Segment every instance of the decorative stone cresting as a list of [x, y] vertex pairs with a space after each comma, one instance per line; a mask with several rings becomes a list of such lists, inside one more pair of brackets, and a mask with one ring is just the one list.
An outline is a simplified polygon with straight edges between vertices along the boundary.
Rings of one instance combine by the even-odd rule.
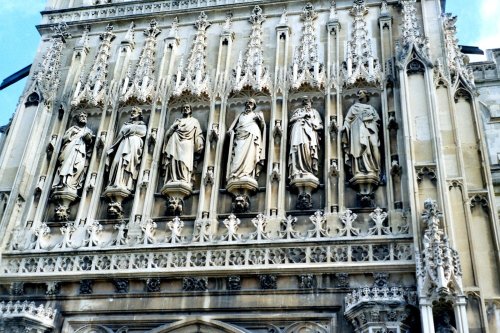
[[346, 55], [342, 70], [344, 85], [346, 88], [354, 87], [360, 82], [365, 85], [378, 87], [381, 83], [382, 79], [381, 69], [377, 59], [373, 56], [372, 41], [368, 35], [367, 24], [365, 17], [369, 11], [365, 5], [365, 0], [354, 0], [353, 6], [350, 12], [354, 19], [351, 36], [351, 39], [347, 42]]
[[111, 45], [116, 36], [113, 32], [113, 24], [108, 24], [105, 31], [100, 36], [101, 42], [96, 57], [86, 78], [82, 72], [73, 95], [72, 105], [76, 106], [85, 101], [94, 106], [102, 105], [105, 102], [108, 85], [108, 75], [109, 59], [111, 55]]
[[429, 43], [428, 39], [422, 36], [420, 31], [415, 4], [416, 4], [416, 0], [402, 0], [400, 1], [402, 8], [402, 32], [403, 36], [401, 42], [401, 47], [397, 46], [397, 54], [399, 62], [403, 62], [407, 61], [411, 53], [415, 52], [419, 58], [429, 64], [431, 63], [429, 59]]
[[240, 91], [246, 86], [250, 87], [255, 91], [271, 90], [271, 83], [268, 68], [264, 66], [264, 60], [262, 44], [262, 24], [266, 18], [262, 13], [262, 9], [258, 6], [255, 6], [249, 19], [252, 24], [252, 29], [244, 59], [242, 58], [242, 54], [240, 53], [237, 64], [233, 85], [233, 91]]
[[210, 94], [210, 78], [206, 70], [206, 65], [207, 29], [212, 25], [207, 19], [207, 15], [202, 11], [194, 25], [197, 30], [187, 65], [183, 70], [183, 65], [182, 60], [178, 67], [179, 68], [177, 74], [173, 83], [174, 87], [173, 96], [179, 96], [185, 92], [198, 96]]
[[57, 310], [41, 304], [38, 306], [33, 302], [23, 301], [25, 302], [16, 301], [15, 303], [11, 301], [7, 302], [2, 301], [0, 304], [0, 322], [4, 322], [4, 326], [7, 330], [4, 332], [11, 332], [9, 326], [10, 319], [14, 325], [21, 321], [26, 320], [26, 322], [22, 324], [25, 325], [26, 332], [31, 332], [32, 329], [38, 332], [37, 329], [45, 331], [53, 329], [56, 320]]
[[323, 85], [325, 80], [324, 75], [323, 66], [318, 60], [318, 44], [316, 38], [316, 29], [314, 21], [317, 19], [318, 15], [315, 11], [313, 5], [309, 2], [304, 6], [301, 16], [303, 22], [303, 32], [300, 44], [296, 49], [293, 59], [290, 85], [292, 89], [298, 89], [305, 84], [311, 87], [320, 89]]

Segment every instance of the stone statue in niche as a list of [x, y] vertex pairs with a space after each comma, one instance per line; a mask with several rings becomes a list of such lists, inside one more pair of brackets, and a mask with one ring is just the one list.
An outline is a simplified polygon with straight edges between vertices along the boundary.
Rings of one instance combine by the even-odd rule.
[[246, 101], [244, 110], [234, 121], [231, 125], [228, 132], [230, 137], [229, 148], [229, 155], [227, 171], [227, 184], [226, 189], [232, 194], [234, 198], [246, 198], [247, 202], [242, 209], [246, 211], [249, 207], [249, 203], [248, 198], [250, 193], [255, 192], [258, 188], [257, 180], [264, 165], [265, 157], [265, 148], [266, 144], [265, 140], [266, 126], [262, 111], [256, 111], [256, 104], [255, 100], [250, 98]]
[[436, 333], [456, 333], [458, 332], [455, 327], [452, 326], [450, 316], [449, 314], [445, 312], [442, 315], [437, 321], [436, 326]]
[[55, 216], [58, 221], [64, 221], [69, 219], [69, 205], [78, 197], [77, 192], [83, 185], [84, 180], [88, 165], [88, 161], [91, 153], [91, 145], [94, 138], [94, 135], [91, 129], [87, 127], [87, 113], [81, 112], [75, 116], [76, 124], [68, 129], [63, 136], [61, 150], [57, 161], [58, 165], [52, 188], [52, 200], [56, 202]]
[[323, 128], [323, 124], [319, 113], [316, 109], [312, 108], [312, 100], [308, 97], [302, 97], [302, 106], [294, 110], [289, 122], [290, 126], [290, 135], [289, 140], [290, 144], [290, 148], [288, 156], [288, 164], [290, 185], [297, 188], [300, 191], [296, 205], [296, 209], [308, 209], [312, 208], [312, 199], [311, 192], [319, 186], [319, 179], [317, 178], [318, 170], [319, 153], [320, 143], [320, 132]]
[[122, 126], [115, 141], [107, 151], [106, 168], [109, 173], [108, 184], [104, 193], [111, 201], [108, 212], [111, 216], [120, 217], [123, 213], [121, 203], [126, 197], [130, 196], [135, 187], [135, 182], [138, 176], [140, 163], [142, 158], [144, 139], [148, 128], [143, 120], [142, 110], [138, 107], [133, 107], [131, 113], [129, 121], [125, 122]]
[[358, 102], [354, 103], [349, 109], [345, 118], [342, 133], [342, 144], [345, 156], [345, 162], [352, 176], [349, 181], [352, 186], [358, 189], [358, 194], [361, 200], [362, 206], [373, 206], [373, 192], [380, 181], [381, 162], [379, 133], [379, 116], [375, 108], [368, 104], [369, 98], [366, 91], [360, 90], [358, 93]]
[[167, 131], [165, 137], [165, 144], [163, 150], [163, 161], [166, 174], [165, 179], [165, 183], [161, 191], [163, 195], [167, 196], [169, 202], [167, 207], [169, 211], [175, 215], [181, 215], [183, 207], [183, 201], [185, 197], [191, 195], [193, 189], [192, 184], [193, 172], [195, 165], [195, 161], [200, 160], [204, 145], [204, 140], [200, 124], [196, 118], [192, 117], [192, 110], [190, 105], [187, 104], [182, 107], [182, 113], [183, 117], [176, 119]]

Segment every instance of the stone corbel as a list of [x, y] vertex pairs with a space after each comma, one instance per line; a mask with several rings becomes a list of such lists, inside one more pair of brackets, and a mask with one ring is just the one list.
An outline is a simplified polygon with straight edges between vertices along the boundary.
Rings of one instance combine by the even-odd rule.
[[389, 111], [388, 114], [388, 122], [387, 126], [388, 130], [393, 130], [397, 131], [399, 128], [399, 126], [396, 120], [395, 113], [394, 111]]
[[151, 170], [147, 169], [143, 171], [142, 181], [141, 186], [142, 188], [146, 188], [149, 185], [150, 181], [150, 171]]
[[207, 169], [205, 176], [204, 181], [205, 186], [212, 185], [214, 184], [214, 166], [208, 166]]
[[98, 173], [94, 172], [92, 173], [91, 174], [90, 179], [88, 184], [88, 188], [89, 190], [93, 190], [95, 187], [96, 186], [97, 174]]
[[212, 145], [214, 145], [218, 142], [220, 134], [219, 129], [219, 124], [217, 123], [213, 123], [209, 132], [209, 140]]
[[58, 135], [52, 135], [51, 139], [46, 149], [47, 157], [49, 159], [50, 159], [55, 149], [57, 142]]
[[107, 133], [106, 131], [102, 131], [99, 136], [97, 140], [96, 146], [99, 151], [105, 146], [106, 139]]
[[46, 176], [40, 176], [35, 189], [35, 196], [39, 196], [41, 193], [44, 187], [46, 179]]
[[282, 121], [280, 120], [275, 120], [275, 125], [273, 129], [273, 136], [275, 143], [276, 144], [278, 145], [280, 143], [283, 132], [282, 125]]
[[274, 182], [274, 181], [279, 182], [281, 178], [280, 171], [280, 163], [276, 162], [274, 164], [273, 162], [273, 167], [271, 175], [271, 181]]
[[337, 116], [330, 116], [330, 119], [329, 132], [332, 139], [335, 139], [338, 132], [338, 129]]
[[339, 173], [338, 160], [336, 159], [330, 159], [330, 168], [329, 173], [332, 178], [338, 177]]

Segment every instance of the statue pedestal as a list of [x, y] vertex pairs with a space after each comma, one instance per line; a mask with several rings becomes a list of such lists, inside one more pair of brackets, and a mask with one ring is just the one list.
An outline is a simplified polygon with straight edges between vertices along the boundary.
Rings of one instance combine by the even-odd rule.
[[247, 176], [237, 179], [230, 179], [227, 184], [226, 188], [233, 196], [233, 212], [238, 213], [243, 213], [249, 211], [250, 205], [249, 196], [258, 190], [258, 184], [256, 180], [252, 177]]
[[56, 189], [52, 192], [51, 200], [56, 203], [55, 212], [55, 218], [59, 221], [68, 221], [70, 214], [70, 207], [69, 209], [70, 204], [78, 198], [77, 191], [76, 189], [67, 188], [66, 186], [62, 188]]
[[350, 185], [358, 191], [358, 197], [361, 203], [361, 207], [370, 207], [374, 206], [374, 192], [380, 182], [380, 179], [378, 175], [373, 173], [364, 174], [360, 173], [352, 177], [349, 181]]
[[299, 192], [298, 198], [296, 204], [296, 208], [301, 210], [310, 209], [313, 207], [312, 200], [312, 194], [311, 196], [312, 191], [316, 189], [319, 185], [319, 179], [312, 174], [308, 173], [303, 175], [300, 177], [296, 177], [291, 180], [290, 183], [291, 186], [297, 188]]
[[123, 187], [108, 186], [104, 192], [103, 195], [111, 201], [108, 205], [108, 214], [110, 217], [119, 218], [123, 217], [123, 209], [122, 204], [123, 200], [130, 196], [133, 193], [127, 189]]
[[170, 181], [163, 186], [161, 190], [161, 194], [166, 197], [168, 201], [167, 206], [167, 210], [172, 214], [177, 216], [182, 214], [183, 210], [183, 200], [187, 197], [191, 195], [193, 191], [191, 183], [179, 181]]

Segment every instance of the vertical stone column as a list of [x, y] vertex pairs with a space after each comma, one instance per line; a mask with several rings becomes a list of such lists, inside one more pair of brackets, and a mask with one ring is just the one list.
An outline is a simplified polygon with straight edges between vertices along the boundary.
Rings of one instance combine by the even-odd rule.
[[[284, 12], [276, 29], [276, 37], [277, 43], [275, 64], [274, 91], [272, 97], [272, 111], [274, 124], [270, 124], [275, 132], [277, 121], [281, 121], [281, 134], [278, 142], [268, 143], [273, 146], [273, 161], [279, 163], [279, 172], [281, 179], [278, 183], [268, 195], [275, 194], [275, 199], [269, 198], [270, 201], [269, 206], [271, 210], [276, 209], [276, 213], [271, 212], [271, 215], [276, 215], [276, 217], [281, 218], [285, 216], [286, 187], [287, 164], [288, 158], [286, 148], [288, 130], [287, 103], [288, 94], [286, 82], [287, 78], [290, 42], [290, 34], [291, 30], [287, 21], [286, 12]], [[276, 186], [277, 188], [277, 196], [276, 193]]]
[[330, 17], [326, 27], [328, 33], [327, 46], [327, 57], [326, 61], [327, 67], [327, 83], [325, 103], [325, 134], [324, 138], [325, 146], [325, 193], [326, 199], [324, 211], [329, 215], [333, 213], [333, 217], [336, 221], [336, 213], [338, 213], [340, 204], [340, 192], [343, 191], [343, 186], [338, 186], [344, 182], [341, 179], [344, 173], [340, 171], [340, 166], [343, 162], [340, 156], [342, 151], [339, 127], [343, 120], [340, 94], [339, 79], [340, 48], [339, 35], [341, 27], [337, 16], [335, 3], [330, 10]]
[[422, 329], [422, 333], [433, 333], [435, 332], [434, 328], [434, 324], [432, 308], [432, 303], [430, 300], [426, 299], [420, 298], [419, 302], [420, 306], [420, 313]]

